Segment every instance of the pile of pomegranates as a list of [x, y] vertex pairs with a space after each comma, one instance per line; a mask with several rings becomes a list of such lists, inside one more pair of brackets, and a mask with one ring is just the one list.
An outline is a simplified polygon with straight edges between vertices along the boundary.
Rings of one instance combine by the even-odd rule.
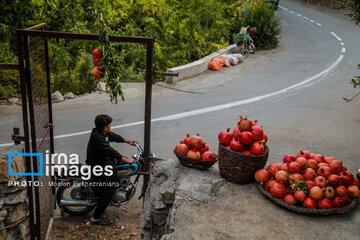
[[305, 208], [317, 208], [322, 209], [339, 208], [343, 207], [360, 195], [359, 186], [360, 181], [349, 172], [343, 163], [331, 156], [324, 156], [320, 154], [311, 153], [307, 151], [299, 151], [296, 156], [289, 154], [283, 158], [283, 163], [273, 163], [268, 166], [267, 170], [263, 169], [258, 170], [255, 174], [255, 179], [269, 192], [275, 197], [280, 198], [288, 204], [301, 206]]
[[267, 135], [263, 131], [262, 127], [257, 124], [257, 120], [253, 121], [247, 118], [240, 116], [240, 120], [239, 120], [237, 125], [231, 133], [229, 128], [219, 133], [218, 138], [219, 142], [227, 148], [244, 154], [253, 155], [258, 155], [263, 154], [265, 149], [264, 146], [268, 139]]
[[199, 135], [199, 134], [191, 136], [187, 133], [187, 137], [177, 145], [176, 144], [175, 150], [174, 150], [176, 154], [183, 156], [185, 156], [192, 159], [199, 159], [209, 161], [215, 161], [216, 157], [215, 158], [215, 154], [210, 151], [209, 152], [209, 147], [203, 140]]

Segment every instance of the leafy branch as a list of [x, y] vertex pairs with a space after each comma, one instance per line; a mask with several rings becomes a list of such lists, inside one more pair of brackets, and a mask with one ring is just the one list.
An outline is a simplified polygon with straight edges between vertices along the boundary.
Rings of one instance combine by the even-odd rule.
[[[353, 86], [355, 88], [360, 86], [360, 74], [359, 76], [355, 76], [355, 78], [351, 79], [351, 82], [350, 82]], [[347, 98], [343, 98], [343, 99], [346, 103], [350, 102], [359, 95], [360, 95], [360, 93], [359, 91], [356, 95], [349, 99]], [[360, 69], [360, 64], [358, 64], [358, 69]]]

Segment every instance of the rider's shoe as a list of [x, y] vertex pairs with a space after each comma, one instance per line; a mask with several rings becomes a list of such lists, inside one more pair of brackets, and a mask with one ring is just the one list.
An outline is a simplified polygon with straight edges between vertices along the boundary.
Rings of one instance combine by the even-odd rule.
[[91, 221], [92, 224], [101, 225], [110, 225], [112, 224], [112, 220], [111, 222], [109, 219], [105, 218], [96, 219], [92, 217], [90, 221]]

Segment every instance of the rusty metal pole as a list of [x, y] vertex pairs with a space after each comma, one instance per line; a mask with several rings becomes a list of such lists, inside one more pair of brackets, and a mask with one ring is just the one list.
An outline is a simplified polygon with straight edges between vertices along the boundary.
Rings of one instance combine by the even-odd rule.
[[[154, 39], [150, 39], [147, 43], [146, 67], [146, 81], [145, 104], [145, 117], [144, 140], [144, 151], [145, 157], [144, 155], [145, 160], [144, 171], [149, 173], [150, 165], [150, 155], [151, 133], [151, 111], [152, 97], [153, 63], [153, 55]], [[149, 179], [150, 175], [144, 175], [144, 180], [143, 185], [142, 194], [144, 197], [148, 186]]]

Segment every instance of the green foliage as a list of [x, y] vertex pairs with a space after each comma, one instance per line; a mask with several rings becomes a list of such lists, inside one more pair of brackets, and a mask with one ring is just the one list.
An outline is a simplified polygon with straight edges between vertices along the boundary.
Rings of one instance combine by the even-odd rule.
[[332, 7], [336, 9], [345, 9], [350, 10], [350, 13], [347, 14], [351, 19], [352, 20], [358, 25], [360, 24], [360, 0], [339, 0], [332, 4]]

